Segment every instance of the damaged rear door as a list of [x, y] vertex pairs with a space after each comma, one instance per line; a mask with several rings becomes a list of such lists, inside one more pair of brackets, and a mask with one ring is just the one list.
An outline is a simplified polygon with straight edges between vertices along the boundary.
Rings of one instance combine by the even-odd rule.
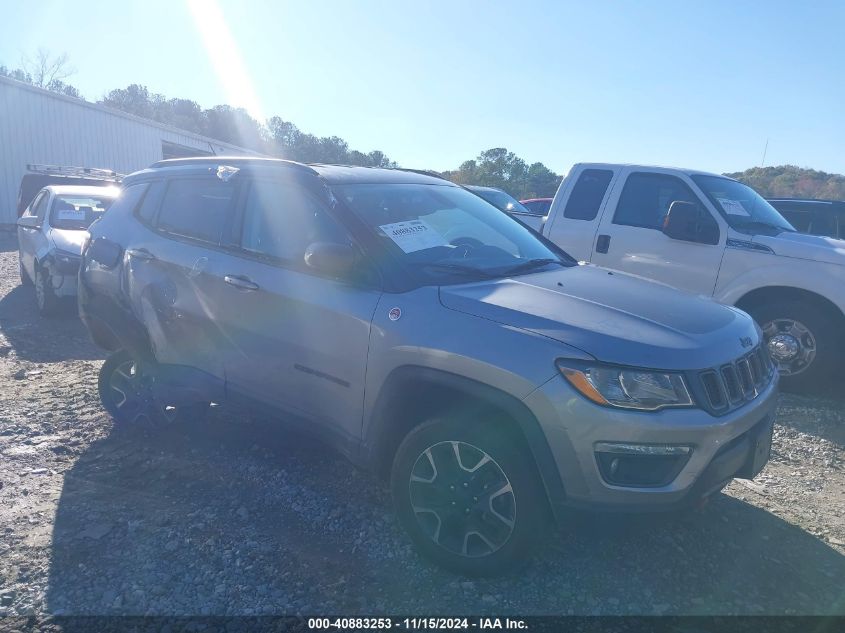
[[128, 267], [127, 292], [133, 312], [145, 324], [158, 362], [197, 368], [219, 379], [224, 378], [222, 345], [226, 344], [217, 327], [211, 299], [213, 295], [213, 280], [206, 271], [210, 259], [220, 252], [221, 237], [232, 216], [238, 189], [237, 181], [222, 181], [213, 174], [206, 172], [169, 179], [158, 194], [161, 198], [157, 211], [150, 220], [149, 230], [142, 229], [131, 241], [131, 246], [126, 252]]

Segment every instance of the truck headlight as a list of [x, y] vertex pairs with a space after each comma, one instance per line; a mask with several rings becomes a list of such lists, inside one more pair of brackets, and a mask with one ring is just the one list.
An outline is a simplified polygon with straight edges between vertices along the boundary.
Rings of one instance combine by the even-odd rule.
[[694, 406], [683, 376], [676, 373], [606, 366], [591, 366], [587, 367], [570, 365], [563, 360], [557, 362], [557, 367], [566, 380], [580, 393], [590, 400], [600, 405], [642, 410], [655, 410], [667, 407], [685, 407]]

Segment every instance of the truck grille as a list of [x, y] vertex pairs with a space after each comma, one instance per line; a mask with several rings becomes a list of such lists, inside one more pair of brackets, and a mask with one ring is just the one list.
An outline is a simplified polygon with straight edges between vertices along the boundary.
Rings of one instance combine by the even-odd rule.
[[731, 411], [756, 398], [759, 393], [768, 386], [776, 370], [770, 359], [765, 345], [760, 344], [750, 352], [731, 363], [703, 371], [698, 374], [701, 388], [706, 399], [706, 404], [712, 413], [721, 414]]

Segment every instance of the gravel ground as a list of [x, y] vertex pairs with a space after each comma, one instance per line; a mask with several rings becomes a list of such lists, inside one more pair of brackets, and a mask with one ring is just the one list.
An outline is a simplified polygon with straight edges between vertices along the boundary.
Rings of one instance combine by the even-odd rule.
[[208, 425], [171, 430], [150, 436], [115, 431], [96, 394], [96, 377], [103, 358], [70, 308], [65, 316], [48, 320], [37, 317], [32, 290], [18, 285], [16, 242], [0, 233], [0, 615], [91, 614], [451, 614], [845, 614], [845, 411], [842, 400], [782, 395], [771, 463], [754, 482], [735, 482], [702, 509], [679, 515], [623, 516], [575, 515], [526, 569], [503, 578], [469, 581], [439, 570], [416, 556], [394, 519], [384, 486], [323, 447], [238, 411], [216, 408]]

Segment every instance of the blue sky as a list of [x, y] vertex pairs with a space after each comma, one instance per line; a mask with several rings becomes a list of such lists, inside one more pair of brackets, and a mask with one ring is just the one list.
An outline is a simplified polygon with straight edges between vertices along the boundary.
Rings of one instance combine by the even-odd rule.
[[187, 0], [28, 2], [0, 0], [0, 65], [17, 66], [22, 55], [43, 46], [56, 53], [67, 52], [78, 72], [69, 80], [91, 101], [113, 88], [141, 82], [154, 92], [193, 99], [205, 107], [227, 102], [248, 107], [257, 114], [278, 115], [317, 135], [340, 135], [358, 150], [380, 149], [406, 167], [449, 169], [489, 147], [505, 146], [530, 162], [539, 160], [560, 173], [577, 161], [641, 162], [693, 167], [722, 173], [759, 165], [768, 138], [767, 165], [788, 163], [845, 174], [845, 3], [840, 1], [803, 3], [774, 1], [574, 2], [553, 1], [353, 2], [207, 1], [192, 10]]

